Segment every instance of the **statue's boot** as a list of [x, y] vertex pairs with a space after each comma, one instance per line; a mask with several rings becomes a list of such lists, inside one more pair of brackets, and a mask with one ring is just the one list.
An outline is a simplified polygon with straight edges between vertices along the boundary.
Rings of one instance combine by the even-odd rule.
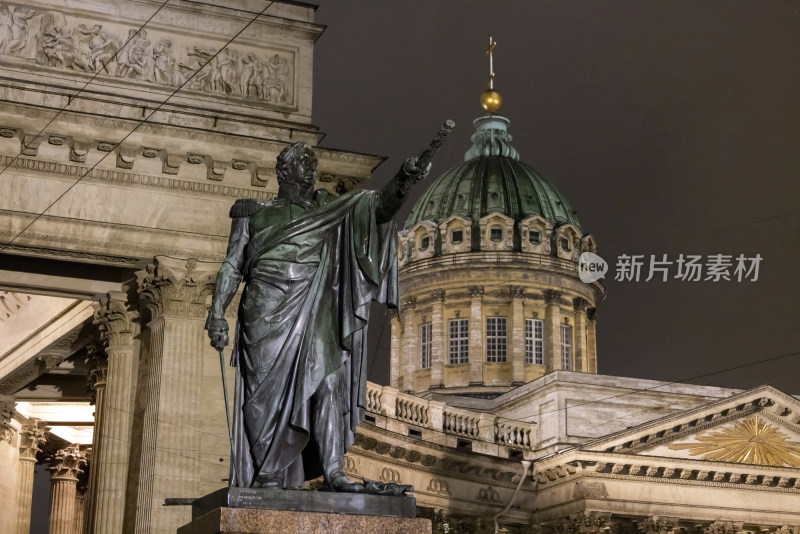
[[365, 485], [349, 480], [341, 468], [345, 450], [344, 443], [345, 422], [342, 416], [342, 402], [338, 394], [339, 390], [339, 378], [338, 373], [332, 373], [325, 378], [313, 397], [314, 407], [314, 433], [319, 447], [320, 457], [325, 475], [325, 481], [332, 491], [347, 492], [365, 492]]
[[252, 486], [257, 488], [272, 489], [282, 489], [282, 479], [278, 475], [270, 474], [266, 474], [262, 475], [256, 476], [253, 482]]
[[360, 483], [351, 481], [347, 477], [343, 471], [339, 469], [335, 469], [326, 478], [329, 485], [333, 491], [344, 492], [363, 493], [367, 491], [364, 485]]

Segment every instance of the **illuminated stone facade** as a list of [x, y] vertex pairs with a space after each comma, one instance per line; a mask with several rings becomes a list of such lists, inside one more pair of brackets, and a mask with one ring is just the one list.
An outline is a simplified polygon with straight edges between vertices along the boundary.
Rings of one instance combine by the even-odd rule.
[[[255, 0], [236, 0], [225, 5], [169, 2], [147, 25], [146, 32], [134, 33], [158, 8], [161, 2], [34, 2], [0, 4], [0, 102], [0, 201], [0, 238], [8, 242], [0, 266], [0, 491], [0, 532], [25, 534], [49, 509], [53, 531], [72, 533], [172, 533], [191, 517], [187, 506], [163, 506], [165, 498], [196, 498], [226, 484], [229, 450], [217, 353], [207, 345], [202, 326], [213, 277], [226, 248], [230, 207], [235, 198], [268, 199], [275, 195], [274, 157], [290, 141], [316, 142], [318, 130], [311, 121], [313, 46], [323, 28], [313, 22], [313, 5], [277, 2], [155, 114], [141, 122], [264, 7]], [[392, 323], [391, 384], [368, 384], [366, 417], [344, 466], [349, 475], [414, 484], [420, 514], [432, 517], [435, 532], [489, 533], [501, 528], [514, 533], [715, 534], [758, 533], [800, 534], [799, 411], [797, 399], [768, 387], [745, 391], [597, 375], [596, 310], [604, 296], [601, 284], [583, 284], [577, 275], [577, 255], [598, 248], [561, 193], [519, 160], [503, 117], [480, 117], [464, 163], [431, 183], [399, 237], [402, 306]], [[339, 192], [367, 181], [381, 157], [320, 148], [320, 186]], [[33, 502], [34, 466], [48, 462], [55, 474], [51, 502]]]

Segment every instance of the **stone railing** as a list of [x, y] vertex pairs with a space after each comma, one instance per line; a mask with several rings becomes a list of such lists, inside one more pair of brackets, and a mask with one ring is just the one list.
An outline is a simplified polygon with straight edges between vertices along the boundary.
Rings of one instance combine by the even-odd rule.
[[535, 430], [533, 424], [504, 420], [496, 424], [495, 431], [495, 439], [497, 443], [513, 448], [532, 449], [534, 444]]
[[397, 389], [368, 382], [366, 396], [366, 410], [370, 413], [394, 419], [420, 428], [432, 430], [474, 441], [484, 442], [516, 449], [533, 450], [536, 443], [536, 424], [510, 420], [491, 414], [452, 407], [440, 402], [427, 400], [401, 392]]
[[446, 407], [444, 411], [444, 432], [471, 439], [479, 438], [480, 434], [481, 413], [450, 407]]

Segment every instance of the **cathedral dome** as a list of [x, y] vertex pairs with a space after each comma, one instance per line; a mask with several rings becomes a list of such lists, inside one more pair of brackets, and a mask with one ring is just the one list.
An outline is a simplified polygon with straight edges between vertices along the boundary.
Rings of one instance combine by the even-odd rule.
[[508, 131], [509, 119], [492, 114], [474, 120], [475, 130], [464, 162], [431, 182], [398, 235], [399, 292], [402, 296], [398, 314], [392, 324], [392, 361], [390, 376], [391, 387], [421, 395], [494, 396], [556, 370], [596, 373], [595, 308], [605, 295], [601, 282], [583, 283], [579, 274], [580, 254], [598, 251], [594, 238], [583, 230], [569, 201], [533, 168], [521, 162]]
[[519, 154], [511, 144], [512, 137], [508, 132], [509, 119], [501, 116], [493, 115], [478, 117], [474, 122], [476, 132], [472, 136], [472, 145], [465, 155], [465, 162], [450, 169], [432, 183], [423, 196], [418, 200], [406, 222], [405, 229], [409, 230], [422, 221], [431, 221], [438, 225], [455, 215], [476, 221], [490, 214], [499, 213], [519, 222], [537, 214], [554, 227], [570, 223], [582, 235], [581, 227], [575, 211], [563, 194], [544, 178], [532, 167], [519, 160]]

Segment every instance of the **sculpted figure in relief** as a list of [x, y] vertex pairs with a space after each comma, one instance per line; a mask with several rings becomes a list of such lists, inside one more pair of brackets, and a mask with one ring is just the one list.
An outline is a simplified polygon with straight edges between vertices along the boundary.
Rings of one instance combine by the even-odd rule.
[[37, 49], [35, 58], [36, 64], [68, 68], [74, 68], [75, 52], [72, 31], [66, 31], [65, 22], [60, 14], [50, 12], [43, 15], [37, 42]]
[[5, 54], [16, 55], [26, 46], [28, 38], [28, 20], [34, 17], [37, 13], [29, 8], [20, 6], [16, 7], [13, 11], [5, 4], [0, 7], [0, 52]]
[[287, 62], [276, 53], [266, 64], [267, 72], [267, 76], [262, 93], [262, 98], [272, 103], [280, 103], [285, 101], [286, 91], [286, 83], [288, 71]]
[[235, 94], [245, 97], [251, 96], [251, 88], [254, 93], [256, 90], [254, 80], [255, 82], [256, 71], [262, 68], [260, 61], [254, 53], [249, 53], [244, 57], [242, 59], [242, 66], [239, 72], [238, 79], [238, 88]]
[[170, 85], [174, 84], [175, 60], [172, 54], [172, 42], [167, 39], [160, 39], [157, 44], [153, 46], [153, 71], [152, 82]]
[[181, 72], [183, 78], [181, 82], [182, 83], [189, 79], [198, 69], [202, 69], [191, 80], [187, 85], [187, 89], [205, 91], [213, 91], [213, 75], [211, 67], [208, 63], [210, 59], [215, 55], [217, 49], [204, 50], [194, 46], [193, 49], [187, 52], [187, 58], [195, 58], [194, 65], [180, 63], [178, 66]]
[[237, 51], [229, 48], [224, 48], [216, 59], [216, 67], [213, 71], [212, 76], [212, 86], [214, 91], [229, 94], [233, 93], [234, 89], [237, 85], [238, 69], [239, 56]]
[[75, 62], [85, 70], [91, 72], [96, 72], [99, 70], [105, 70], [106, 74], [110, 74], [107, 64], [119, 50], [120, 44], [115, 36], [106, 30], [102, 30], [102, 25], [94, 25], [91, 29], [82, 24], [78, 28], [79, 33], [89, 39], [88, 44], [88, 50], [83, 51], [77, 55]]
[[129, 31], [129, 37], [130, 41], [127, 46], [118, 57], [118, 63], [115, 75], [118, 77], [126, 77], [139, 80], [149, 80], [152, 67], [152, 58], [148, 53], [148, 48], [152, 42], [148, 38], [146, 30], [137, 31], [133, 29]]

